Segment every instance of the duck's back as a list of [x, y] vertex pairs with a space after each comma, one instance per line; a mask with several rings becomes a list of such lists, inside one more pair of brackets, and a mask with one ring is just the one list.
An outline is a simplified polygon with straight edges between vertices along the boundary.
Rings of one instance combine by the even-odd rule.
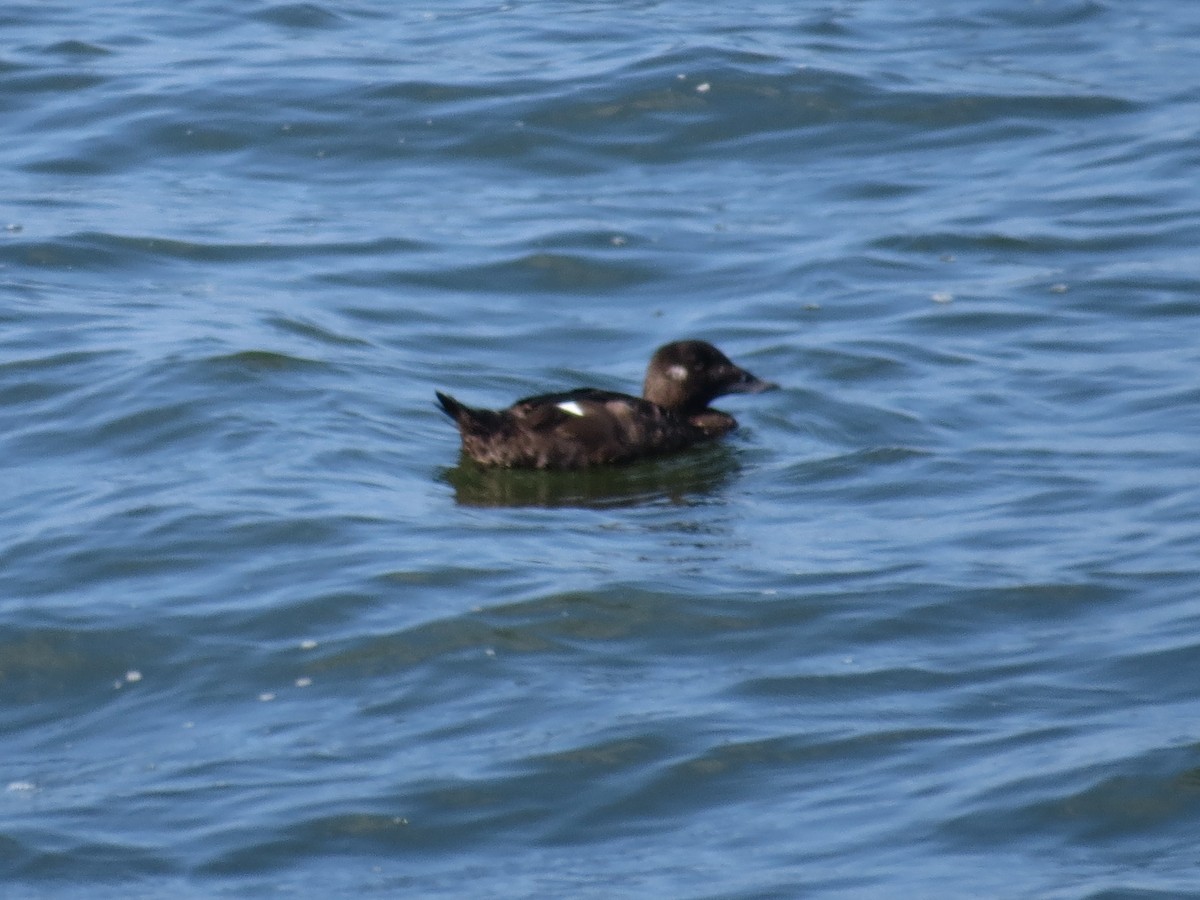
[[643, 399], [619, 393], [588, 388], [522, 399], [505, 411], [472, 410], [443, 395], [438, 395], [448, 414], [458, 423], [466, 453], [482, 465], [547, 469], [573, 469], [631, 461], [676, 451], [731, 430], [733, 423], [692, 422]]

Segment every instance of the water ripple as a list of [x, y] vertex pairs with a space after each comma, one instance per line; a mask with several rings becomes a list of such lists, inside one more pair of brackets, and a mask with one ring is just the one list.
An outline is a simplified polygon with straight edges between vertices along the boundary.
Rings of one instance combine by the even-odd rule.
[[[0, 679], [6, 896], [257, 896], [271, 893], [448, 896], [962, 896], [1182, 896], [1194, 894], [1197, 624], [1197, 286], [1195, 30], [1178, 3], [961, 4], [952, 10], [863, 3], [745, 11], [657, 2], [433, 7], [217, 0], [184, 6], [11, 4], [1, 10], [6, 211], [0, 225], [0, 571]], [[687, 335], [710, 339], [783, 391], [721, 401], [745, 426], [718, 447], [604, 473], [485, 472], [459, 459], [457, 435], [432, 403], [437, 388], [489, 405], [578, 384], [635, 391], [655, 346]]]

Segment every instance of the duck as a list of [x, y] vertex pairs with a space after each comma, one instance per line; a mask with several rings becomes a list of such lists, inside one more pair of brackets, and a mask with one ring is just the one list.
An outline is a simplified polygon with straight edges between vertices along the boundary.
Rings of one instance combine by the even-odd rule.
[[546, 470], [574, 470], [627, 463], [674, 453], [723, 437], [738, 427], [733, 416], [708, 406], [717, 397], [737, 393], [754, 394], [778, 388], [775, 383], [762, 380], [737, 365], [712, 344], [701, 340], [682, 340], [663, 345], [654, 352], [647, 369], [641, 397], [588, 387], [524, 398], [503, 410], [471, 408], [441, 390], [435, 393], [442, 411], [457, 425], [465, 455], [483, 467]]

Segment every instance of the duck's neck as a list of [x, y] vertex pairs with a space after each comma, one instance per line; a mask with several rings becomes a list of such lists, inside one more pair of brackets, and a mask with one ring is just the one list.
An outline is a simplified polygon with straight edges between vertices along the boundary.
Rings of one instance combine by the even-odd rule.
[[688, 423], [701, 430], [707, 437], [716, 438], [735, 430], [738, 426], [736, 421], [731, 415], [715, 409], [706, 408], [701, 411], [686, 416]]

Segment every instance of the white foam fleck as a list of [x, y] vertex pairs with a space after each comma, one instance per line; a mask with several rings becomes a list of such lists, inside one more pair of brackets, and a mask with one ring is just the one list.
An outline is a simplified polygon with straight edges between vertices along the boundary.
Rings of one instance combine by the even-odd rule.
[[311, 686], [313, 680], [309, 677], [300, 677], [295, 680], [295, 687], [302, 688]]
[[558, 408], [572, 415], [579, 416], [584, 416], [585, 412], [576, 401], [566, 401], [556, 404]]

